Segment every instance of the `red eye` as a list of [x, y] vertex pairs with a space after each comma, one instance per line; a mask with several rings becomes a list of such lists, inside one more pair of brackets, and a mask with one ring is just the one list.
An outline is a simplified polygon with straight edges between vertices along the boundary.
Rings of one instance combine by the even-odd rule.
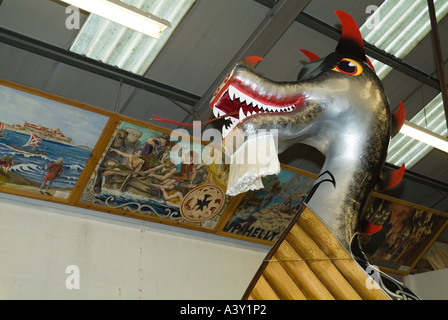
[[333, 70], [339, 72], [351, 75], [356, 76], [360, 75], [363, 71], [363, 66], [362, 68], [361, 64], [354, 60], [347, 58], [343, 58]]

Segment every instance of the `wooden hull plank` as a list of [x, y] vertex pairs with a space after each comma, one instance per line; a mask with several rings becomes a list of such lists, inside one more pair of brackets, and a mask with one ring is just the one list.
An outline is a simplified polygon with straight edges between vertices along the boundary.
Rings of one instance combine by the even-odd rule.
[[363, 269], [359, 266], [322, 221], [304, 204], [301, 209], [282, 236], [272, 248], [244, 294], [243, 299], [264, 300], [280, 299], [289, 300], [389, 300], [388, 296], [380, 289], [369, 287], [370, 279]]

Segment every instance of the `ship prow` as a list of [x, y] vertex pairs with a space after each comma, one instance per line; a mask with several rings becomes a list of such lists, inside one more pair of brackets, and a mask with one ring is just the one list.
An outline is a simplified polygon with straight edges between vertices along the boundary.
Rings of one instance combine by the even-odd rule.
[[390, 298], [357, 263], [348, 251], [344, 248], [325, 224], [307, 205], [303, 203], [299, 212], [267, 255], [243, 296], [243, 300], [390, 300]]

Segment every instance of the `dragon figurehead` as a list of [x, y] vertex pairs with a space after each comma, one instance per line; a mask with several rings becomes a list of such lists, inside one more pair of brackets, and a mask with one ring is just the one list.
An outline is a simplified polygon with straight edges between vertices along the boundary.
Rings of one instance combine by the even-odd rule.
[[[226, 116], [231, 124], [223, 127], [222, 134], [225, 139], [238, 133], [246, 136], [261, 129], [269, 130], [276, 129], [278, 134], [278, 153], [295, 144], [302, 143], [314, 147], [324, 154], [325, 161], [317, 180], [305, 201], [310, 208], [326, 223], [341, 243], [349, 250], [353, 237], [359, 230], [359, 221], [367, 200], [381, 179], [382, 170], [386, 157], [390, 137], [397, 133], [404, 120], [403, 105], [395, 115], [391, 113], [390, 107], [381, 82], [364, 52], [364, 43], [357, 25], [351, 16], [341, 11], [335, 11], [343, 26], [341, 37], [335, 51], [322, 59], [306, 50], [301, 50], [312, 61], [300, 71], [296, 82], [274, 82], [254, 72], [254, 68], [261, 58], [255, 57], [246, 58], [236, 65], [216, 90], [210, 105], [216, 117]], [[401, 169], [395, 177], [402, 175]]]
[[[379, 230], [379, 226], [365, 224], [363, 213], [366, 204], [373, 191], [392, 188], [400, 182], [404, 174], [404, 165], [398, 170], [384, 174], [383, 169], [390, 139], [400, 131], [405, 117], [403, 104], [392, 114], [383, 86], [364, 50], [364, 42], [354, 18], [342, 11], [335, 11], [342, 24], [342, 33], [335, 51], [322, 59], [307, 50], [301, 50], [311, 61], [299, 72], [296, 82], [278, 82], [272, 81], [254, 72], [254, 68], [263, 58], [249, 57], [237, 64], [216, 90], [210, 105], [216, 117], [225, 117], [231, 124], [223, 126], [222, 133], [224, 141], [238, 137], [245, 137], [245, 143], [250, 143], [247, 137], [254, 135], [259, 131], [275, 130], [277, 137], [277, 152], [280, 153], [296, 143], [306, 144], [318, 149], [326, 158], [317, 179], [303, 204], [319, 216], [343, 246], [347, 249], [362, 268], [367, 272], [370, 265], [361, 248], [358, 234], [371, 234]], [[412, 292], [399, 282], [380, 271], [381, 287], [394, 298], [419, 299]], [[239, 148], [237, 144], [230, 152]]]

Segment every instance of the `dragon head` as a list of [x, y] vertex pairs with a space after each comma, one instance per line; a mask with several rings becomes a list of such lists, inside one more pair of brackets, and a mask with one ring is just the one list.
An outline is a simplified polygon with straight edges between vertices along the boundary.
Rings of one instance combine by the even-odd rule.
[[[261, 129], [266, 130], [276, 130], [278, 154], [297, 143], [307, 144], [322, 152], [325, 157], [325, 162], [316, 183], [306, 201], [332, 228], [342, 242], [349, 243], [368, 198], [380, 181], [391, 135], [397, 134], [404, 120], [404, 113], [402, 108], [393, 116], [383, 87], [364, 51], [364, 42], [358, 27], [353, 18], [343, 11], [335, 11], [343, 26], [342, 34], [335, 51], [322, 59], [306, 50], [301, 50], [311, 61], [298, 73], [297, 82], [276, 82], [254, 72], [254, 68], [262, 59], [255, 56], [244, 59], [234, 67], [217, 89], [210, 104], [216, 117], [224, 117], [231, 122], [222, 129], [224, 140], [233, 141], [232, 136], [247, 137]], [[231, 153], [240, 147], [232, 145]]]
[[[342, 11], [335, 11], [343, 26], [342, 35], [334, 52], [322, 59], [306, 50], [301, 50], [312, 61], [299, 72], [296, 82], [278, 82], [272, 81], [254, 72], [255, 66], [263, 59], [258, 57], [248, 57], [239, 62], [225, 78], [221, 85], [216, 89], [210, 105], [216, 117], [224, 116], [230, 122], [222, 128], [223, 139], [236, 128], [244, 131], [266, 127], [279, 129], [279, 140], [288, 143], [279, 145], [280, 151], [297, 142], [307, 142], [325, 153], [322, 142], [310, 141], [310, 137], [317, 137], [316, 131], [325, 126], [329, 129], [337, 126], [336, 118], [353, 116], [359, 110], [366, 118], [379, 117], [372, 113], [382, 113], [381, 118], [389, 118], [389, 107], [381, 82], [376, 75], [372, 65], [364, 53], [364, 43], [356, 23], [351, 16]], [[325, 139], [332, 137], [331, 130]], [[321, 118], [317, 122], [316, 117]]]
[[[382, 84], [364, 51], [364, 43], [357, 25], [351, 16], [341, 11], [335, 11], [343, 26], [342, 34], [335, 51], [322, 59], [307, 50], [301, 50], [311, 61], [300, 72], [295, 82], [278, 82], [272, 81], [254, 72], [255, 65], [263, 59], [256, 57], [246, 58], [236, 65], [216, 90], [210, 105], [216, 117], [224, 117], [231, 122], [221, 130], [224, 138], [223, 147], [228, 155], [252, 154], [257, 152], [253, 146], [257, 140], [251, 139], [258, 130], [266, 131], [275, 129], [279, 154], [295, 143], [307, 144], [321, 151], [325, 157], [325, 161], [315, 182], [303, 204], [316, 213], [345, 248], [350, 251], [363, 268], [370, 267], [356, 235], [382, 229], [378, 226], [371, 227], [363, 219], [364, 209], [373, 190], [379, 186], [386, 189], [396, 186], [403, 176], [404, 167], [384, 175], [383, 169], [390, 138], [399, 132], [404, 120], [404, 108], [402, 104], [396, 113], [392, 114]], [[240, 168], [236, 162], [231, 162], [230, 186], [252, 182], [248, 177], [273, 174], [263, 166], [258, 172], [244, 163]], [[272, 142], [262, 144], [262, 149], [272, 150]], [[234, 140], [240, 141], [234, 146]], [[255, 188], [263, 187], [259, 183]]]

